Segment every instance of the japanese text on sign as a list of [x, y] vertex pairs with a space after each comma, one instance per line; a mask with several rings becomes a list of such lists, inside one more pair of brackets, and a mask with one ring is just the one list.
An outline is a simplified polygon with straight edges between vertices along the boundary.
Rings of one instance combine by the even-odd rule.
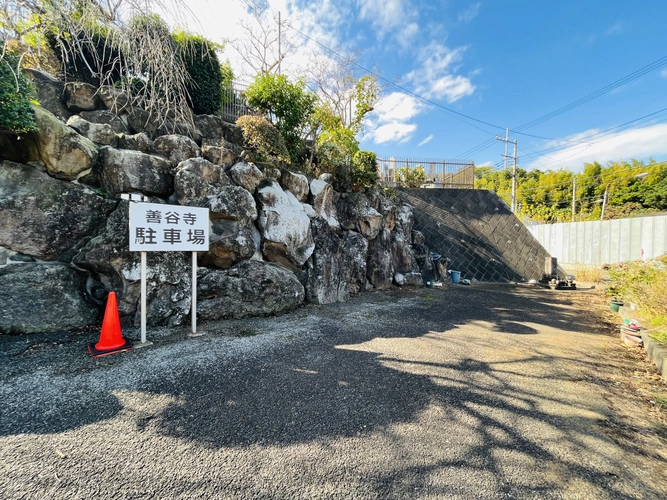
[[205, 208], [147, 203], [130, 203], [129, 218], [129, 241], [130, 251], [207, 251], [209, 247], [209, 210]]

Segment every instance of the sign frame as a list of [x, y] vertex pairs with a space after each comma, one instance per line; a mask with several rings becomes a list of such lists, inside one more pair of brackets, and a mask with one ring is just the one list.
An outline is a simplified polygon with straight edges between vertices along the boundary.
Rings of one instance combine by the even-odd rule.
[[146, 338], [147, 252], [170, 251], [190, 251], [192, 255], [192, 287], [191, 306], [192, 330], [189, 336], [194, 337], [204, 334], [197, 332], [196, 312], [197, 304], [197, 252], [209, 251], [210, 215], [208, 208], [143, 202], [144, 196], [122, 195], [123, 199], [129, 200], [129, 251], [140, 251], [141, 257], [141, 344], [135, 347], [150, 345]]

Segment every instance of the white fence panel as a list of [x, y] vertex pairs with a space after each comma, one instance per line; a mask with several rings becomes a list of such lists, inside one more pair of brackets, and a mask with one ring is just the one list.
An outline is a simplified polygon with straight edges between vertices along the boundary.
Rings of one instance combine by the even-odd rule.
[[560, 263], [569, 264], [601, 265], [640, 259], [654, 258], [667, 252], [667, 215], [644, 217], [599, 221], [534, 225], [528, 227], [534, 236], [553, 257], [557, 257]]

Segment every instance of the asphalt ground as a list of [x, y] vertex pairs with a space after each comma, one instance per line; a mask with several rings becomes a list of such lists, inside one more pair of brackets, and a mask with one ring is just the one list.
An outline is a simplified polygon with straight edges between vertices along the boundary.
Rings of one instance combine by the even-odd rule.
[[217, 322], [199, 325], [208, 335], [191, 340], [178, 330], [148, 330], [155, 345], [95, 360], [86, 353], [86, 344], [97, 339], [96, 331], [0, 338], [0, 497], [6, 499], [271, 498], [471, 498], [667, 498], [664, 464], [651, 450], [615, 438], [613, 429], [619, 422], [604, 376], [619, 362], [606, 356], [610, 349], [622, 349], [618, 339], [601, 330], [595, 316], [579, 309], [582, 291], [562, 292], [524, 287], [451, 285], [440, 288], [363, 294], [342, 305], [308, 306], [281, 317]]

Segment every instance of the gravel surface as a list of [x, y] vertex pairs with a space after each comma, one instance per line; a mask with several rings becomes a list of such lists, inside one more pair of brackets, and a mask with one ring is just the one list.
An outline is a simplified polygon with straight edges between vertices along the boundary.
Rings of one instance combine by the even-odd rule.
[[451, 285], [438, 289], [363, 294], [347, 303], [305, 307], [282, 317], [218, 322], [199, 325], [208, 335], [193, 339], [184, 339], [184, 331], [148, 331], [155, 345], [95, 360], [86, 353], [86, 343], [96, 340], [97, 332], [0, 338], [0, 497], [10, 499], [251, 498], [665, 498], [664, 463], [660, 454], [614, 436], [621, 423], [604, 374], [618, 368], [619, 358], [606, 356], [610, 349], [624, 349], [616, 338], [601, 330], [595, 316], [579, 310], [587, 291], [561, 292], [523, 287]]

